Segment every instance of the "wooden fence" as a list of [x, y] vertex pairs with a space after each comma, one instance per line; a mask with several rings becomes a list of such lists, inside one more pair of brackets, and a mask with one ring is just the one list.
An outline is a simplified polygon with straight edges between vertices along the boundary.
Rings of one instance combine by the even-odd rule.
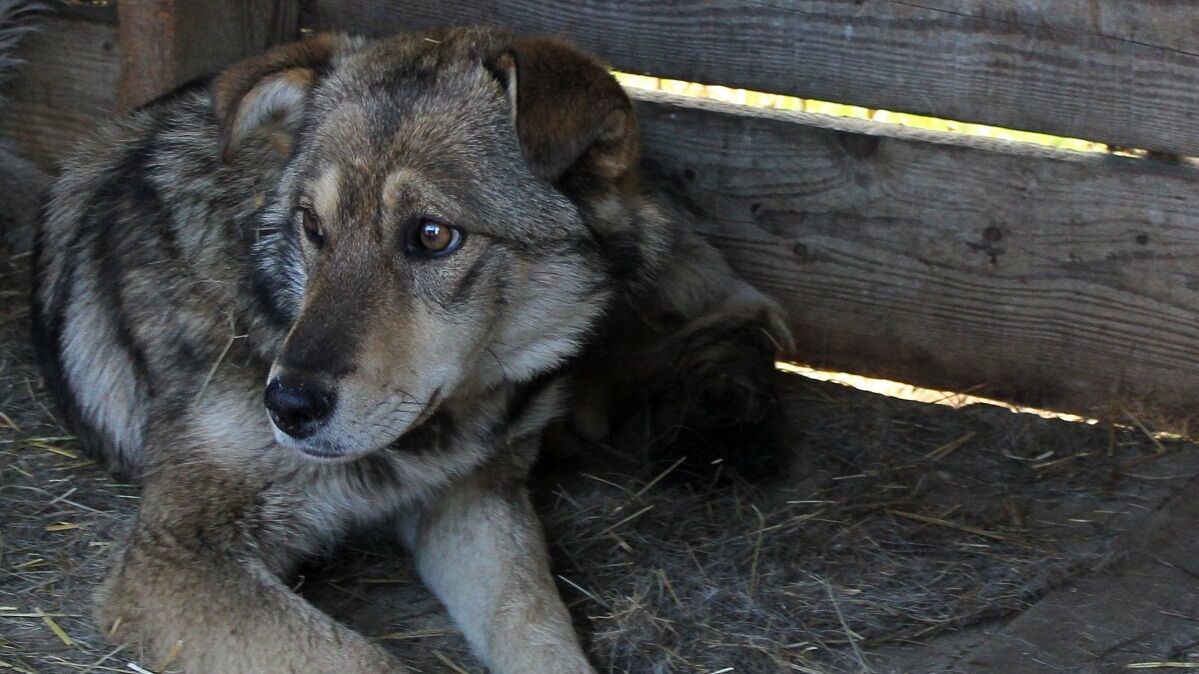
[[527, 33], [562, 35], [601, 55], [621, 70], [1052, 133], [1152, 151], [1142, 158], [1075, 153], [860, 121], [754, 109], [637, 91], [648, 159], [668, 177], [671, 188], [699, 214], [699, 226], [745, 276], [786, 304], [804, 362], [946, 389], [975, 391], [1028, 404], [1091, 413], [1134, 402], [1183, 420], [1199, 412], [1199, 165], [1182, 157], [1199, 154], [1199, 17], [1192, 0], [1093, 0], [1068, 4], [1049, 0], [765, 0], [751, 5], [731, 0], [637, 0], [561, 2], [550, 0], [304, 0], [120, 0], [119, 7], [65, 11], [29, 44], [32, 63], [10, 89], [13, 104], [0, 129], [38, 162], [51, 166], [96, 120], [200, 72], [294, 35], [299, 26], [376, 35], [433, 25], [494, 22]]

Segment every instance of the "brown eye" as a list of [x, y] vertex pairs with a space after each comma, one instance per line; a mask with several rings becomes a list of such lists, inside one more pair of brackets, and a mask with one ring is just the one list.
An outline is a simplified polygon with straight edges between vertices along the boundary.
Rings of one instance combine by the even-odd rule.
[[420, 238], [420, 242], [423, 247], [431, 252], [440, 252], [446, 249], [451, 243], [453, 239], [453, 235], [449, 227], [435, 222], [428, 221], [421, 225]]
[[407, 252], [412, 255], [430, 257], [438, 257], [450, 254], [461, 246], [464, 236], [460, 230], [450, 225], [431, 219], [421, 219], [416, 222], [408, 241]]
[[318, 216], [307, 207], [301, 206], [296, 209], [295, 215], [306, 236], [313, 244], [319, 248], [323, 245], [325, 238], [325, 234], [322, 225]]

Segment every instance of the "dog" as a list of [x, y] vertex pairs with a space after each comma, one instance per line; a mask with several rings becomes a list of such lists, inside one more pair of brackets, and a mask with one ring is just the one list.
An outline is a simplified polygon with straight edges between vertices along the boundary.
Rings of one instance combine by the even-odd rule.
[[[140, 512], [96, 603], [98, 624], [117, 641], [135, 640], [151, 662], [172, 653], [175, 665], [194, 672], [403, 672], [384, 650], [306, 603], [283, 582], [300, 561], [324, 553], [355, 528], [386, 530], [410, 550], [421, 577], [446, 607], [478, 657], [494, 672], [593, 672], [552, 581], [545, 542], [524, 485], [548, 426], [563, 423], [583, 437], [602, 439], [627, 411], [633, 390], [658, 377], [688, 384], [701, 402], [766, 390], [760, 373], [789, 342], [779, 306], [736, 277], [721, 257], [641, 177], [636, 116], [622, 88], [600, 62], [557, 39], [517, 38], [496, 28], [455, 28], [375, 40], [322, 33], [235, 64], [204, 81], [191, 83], [106, 126], [74, 153], [52, 190], [35, 242], [34, 324], [45, 377], [84, 448], [114, 473], [142, 484]], [[706, 414], [692, 406], [665, 422], [702, 424]]]

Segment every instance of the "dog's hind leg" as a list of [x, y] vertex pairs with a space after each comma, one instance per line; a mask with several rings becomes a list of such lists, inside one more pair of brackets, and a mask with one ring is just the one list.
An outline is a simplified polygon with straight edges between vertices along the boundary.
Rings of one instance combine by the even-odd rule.
[[431, 503], [402, 517], [404, 541], [412, 550], [422, 577], [445, 605], [475, 651], [495, 674], [550, 672], [557, 674], [594, 674], [580, 647], [569, 615], [553, 583], [540, 524], [529, 501], [523, 478], [497, 478], [480, 472], [443, 493]]
[[[286, 587], [274, 573], [287, 557], [258, 534], [269, 531], [276, 542], [287, 519], [287, 502], [247, 490], [236, 476], [218, 475], [193, 464], [188, 466], [185, 488], [177, 475], [160, 474], [147, 478], [141, 511], [128, 545], [98, 598], [97, 623], [116, 641], [131, 640], [141, 647], [146, 663], [170, 661], [170, 669], [201, 673], [338, 673], [369, 674], [408, 671], [360, 635], [333, 620]], [[293, 529], [294, 539], [303, 536]]]

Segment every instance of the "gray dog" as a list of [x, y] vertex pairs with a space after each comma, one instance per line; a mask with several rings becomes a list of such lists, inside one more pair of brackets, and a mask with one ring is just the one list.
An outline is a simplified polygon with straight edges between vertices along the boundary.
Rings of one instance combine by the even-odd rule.
[[[374, 41], [323, 34], [238, 63], [204, 83], [182, 88], [106, 128], [76, 154], [57, 183], [37, 238], [35, 321], [47, 376], [83, 445], [112, 470], [144, 484], [141, 513], [99, 600], [98, 621], [114, 638], [139, 642], [150, 661], [177, 652], [177, 663], [195, 672], [381, 672], [403, 668], [377, 647], [308, 604], [281, 581], [304, 558], [322, 552], [357, 526], [382, 526], [410, 549], [423, 578], [445, 605], [479, 657], [495, 672], [591, 672], [549, 571], [543, 537], [524, 484], [546, 426], [567, 411], [575, 431], [601, 438], [640, 385], [666, 378], [756, 401], [776, 351], [788, 338], [776, 306], [733, 275], [721, 258], [644, 188], [638, 176], [638, 134], [631, 103], [601, 63], [556, 40], [519, 40], [499, 30], [455, 29]], [[669, 417], [676, 425], [712, 415], [702, 409]], [[711, 391], [679, 397], [715, 405]]]

